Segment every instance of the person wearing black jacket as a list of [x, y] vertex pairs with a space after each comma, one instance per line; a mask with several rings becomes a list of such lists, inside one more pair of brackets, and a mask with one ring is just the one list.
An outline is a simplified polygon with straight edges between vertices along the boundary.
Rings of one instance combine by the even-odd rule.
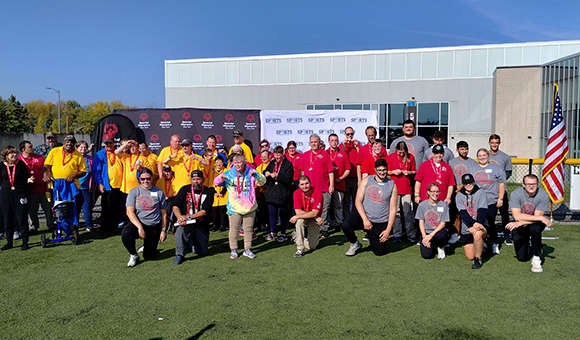
[[4, 220], [5, 234], [7, 242], [0, 250], [5, 250], [13, 248], [14, 218], [16, 218], [22, 240], [21, 251], [29, 250], [28, 239], [29, 241], [27, 215], [28, 211], [27, 206], [27, 184], [34, 182], [34, 176], [28, 177], [28, 169], [25, 163], [18, 160], [18, 151], [14, 146], [8, 145], [2, 150], [1, 155], [3, 161], [0, 165], [0, 183], [1, 187], [0, 202]]
[[[275, 239], [279, 242], [283, 242], [287, 240], [287, 236], [285, 235], [286, 229], [292, 210], [293, 178], [294, 172], [293, 163], [284, 157], [284, 150], [282, 146], [276, 146], [274, 149], [274, 160], [268, 164], [267, 168], [263, 171], [267, 181], [267, 187], [264, 195], [269, 207], [270, 233], [265, 239], [270, 240]], [[281, 227], [281, 232], [280, 236], [276, 237], [276, 224], [279, 216], [280, 217]]]
[[471, 174], [467, 173], [462, 176], [463, 187], [456, 197], [456, 205], [461, 218], [461, 240], [463, 244], [465, 255], [468, 260], [473, 260], [472, 269], [480, 269], [482, 266], [481, 256], [483, 252], [484, 240], [487, 235], [487, 231], [486, 227], [487, 223], [486, 219], [488, 206], [486, 193], [476, 185], [474, 177]]

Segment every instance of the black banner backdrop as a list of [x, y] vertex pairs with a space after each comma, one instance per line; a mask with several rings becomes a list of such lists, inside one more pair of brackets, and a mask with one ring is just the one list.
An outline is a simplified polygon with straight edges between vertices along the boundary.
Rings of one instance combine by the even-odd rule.
[[244, 134], [244, 139], [252, 142], [257, 145], [260, 139], [260, 110], [201, 109], [194, 108], [169, 108], [165, 109], [142, 109], [114, 110], [115, 113], [124, 115], [130, 119], [137, 128], [137, 136], [148, 144], [151, 151], [157, 153], [163, 148], [169, 145], [170, 137], [176, 133], [182, 138], [191, 139], [194, 152], [198, 152], [204, 148], [206, 139], [210, 135], [215, 135], [217, 140], [217, 147], [229, 149], [233, 144], [233, 130], [238, 129], [242, 130]]
[[102, 142], [104, 136], [108, 134], [114, 135], [116, 147], [120, 146], [120, 140], [124, 138], [135, 138], [137, 135], [135, 124], [126, 116], [119, 114], [110, 114], [100, 119], [98, 123], [95, 125], [92, 136], [92, 143], [94, 143], [93, 154], [100, 150], [104, 146]]

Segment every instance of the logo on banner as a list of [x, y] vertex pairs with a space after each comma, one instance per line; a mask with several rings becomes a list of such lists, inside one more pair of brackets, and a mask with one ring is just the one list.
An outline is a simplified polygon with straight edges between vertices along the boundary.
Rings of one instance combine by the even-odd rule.
[[299, 147], [304, 146], [304, 143], [302, 142], [296, 142], [297, 146]]
[[199, 134], [195, 134], [193, 138], [196, 142], [199, 142], [201, 139], [201, 135]]
[[214, 123], [210, 120], [212, 119], [212, 115], [209, 113], [205, 113], [203, 116], [204, 121], [201, 122], [201, 127], [204, 129], [213, 129], [214, 127]]
[[163, 121], [160, 121], [159, 126], [164, 129], [167, 129], [172, 127], [172, 124], [170, 120], [169, 121], [167, 120], [171, 117], [170, 116], [167, 112], [165, 112], [161, 114], [161, 119], [162, 117]]
[[276, 130], [276, 135], [290, 135], [292, 134], [292, 130]]
[[266, 118], [265, 121], [265, 123], [270, 124], [278, 124], [282, 122], [283, 121], [279, 118]]
[[188, 112], [184, 112], [183, 117], [184, 120], [189, 120], [191, 117], [190, 113]]
[[140, 119], [143, 121], [147, 120], [148, 116], [146, 113], [142, 113], [140, 116]]
[[329, 135], [334, 133], [334, 130], [332, 129], [319, 129], [318, 132], [319, 134], [324, 135]]
[[323, 118], [308, 118], [308, 122], [311, 123], [321, 123], [325, 122], [325, 119]]
[[346, 122], [346, 118], [342, 117], [331, 117], [329, 122], [338, 123]]
[[351, 122], [354, 123], [367, 123], [367, 118], [351, 118]]
[[256, 130], [257, 128], [257, 124], [255, 121], [254, 123], [255, 117], [253, 114], [249, 114], [248, 116], [247, 114], [247, 121], [248, 121], [244, 126], [245, 129], [250, 131], [252, 130]]
[[299, 130], [296, 132], [300, 135], [310, 135], [314, 133], [314, 131], [312, 130]]
[[302, 123], [302, 118], [296, 117], [290, 117], [292, 118], [287, 118], [287, 123]]
[[153, 134], [153, 136], [152, 134], [150, 138], [151, 140], [151, 141], [155, 143], [156, 142], [159, 140], [159, 136], [157, 134]]
[[116, 125], [114, 124], [106, 124], [104, 128], [104, 135], [111, 134], [115, 135], [118, 131], [118, 129]]
[[141, 113], [139, 117], [141, 121], [138, 122], [137, 127], [143, 130], [148, 129], [150, 126], [150, 122], [146, 119], [148, 119], [148, 117], [147, 113], [143, 112], [145, 113]]
[[202, 138], [200, 134], [195, 134], [193, 137], [194, 143], [193, 141], [192, 146], [193, 150], [198, 151], [203, 149], [204, 147], [203, 143], [200, 143], [200, 142]]
[[182, 116], [184, 120], [182, 120], [180, 125], [181, 125], [182, 128], [186, 128], [189, 129], [193, 127], [193, 123], [190, 118], [191, 118], [191, 114], [188, 112], [184, 112]]
[[273, 141], [272, 146], [276, 147], [277, 146], [281, 146], [284, 144], [281, 142], [274, 142]]
[[216, 142], [219, 143], [222, 141], [222, 136], [220, 135], [216, 135]]
[[232, 114], [226, 114], [225, 117], [226, 122], [224, 122], [223, 127], [224, 129], [229, 130], [233, 130], [235, 127], [235, 123], [232, 122], [233, 118], [234, 118]]
[[159, 136], [156, 134], [154, 134], [150, 136], [151, 143], [150, 141], [149, 145], [149, 149], [155, 151], [157, 151], [161, 149], [161, 144], [157, 141], [159, 141]]

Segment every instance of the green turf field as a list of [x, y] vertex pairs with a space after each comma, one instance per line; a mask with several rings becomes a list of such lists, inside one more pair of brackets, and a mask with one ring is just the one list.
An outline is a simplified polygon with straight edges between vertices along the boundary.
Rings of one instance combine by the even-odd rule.
[[531, 273], [529, 263], [520, 263], [515, 259], [513, 247], [503, 246], [501, 255], [485, 259], [483, 269], [472, 270], [460, 247], [447, 248], [448, 256], [445, 260], [422, 260], [417, 245], [389, 243], [390, 254], [376, 258], [365, 243], [364, 252], [348, 259], [344, 254], [349, 246], [341, 233], [321, 241], [321, 248], [301, 258], [294, 258], [295, 246], [289, 243], [265, 242], [262, 236], [253, 243], [257, 259], [230, 260], [226, 233], [213, 233], [210, 242], [210, 254], [204, 258], [188, 255], [182, 265], [172, 265], [174, 246], [172, 235], [159, 248], [159, 260], [139, 263], [135, 268], [126, 268], [128, 256], [119, 236], [101, 240], [96, 233], [81, 232], [82, 244], [75, 246], [68, 242], [42, 250], [38, 234], [31, 239], [32, 249], [23, 253], [17, 248], [0, 253], [0, 339], [232, 339], [320, 339], [580, 339], [579, 256], [580, 227], [567, 225], [545, 232], [543, 236], [559, 236], [558, 240], [544, 240], [544, 273]]

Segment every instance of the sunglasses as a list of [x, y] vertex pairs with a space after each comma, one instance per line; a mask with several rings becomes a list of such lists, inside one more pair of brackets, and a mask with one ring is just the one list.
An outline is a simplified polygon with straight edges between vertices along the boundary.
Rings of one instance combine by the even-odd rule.
[[353, 133], [346, 133], [347, 136], [352, 136], [355, 134]]
[[141, 181], [151, 181], [151, 177], [146, 177], [144, 178], [140, 178]]

